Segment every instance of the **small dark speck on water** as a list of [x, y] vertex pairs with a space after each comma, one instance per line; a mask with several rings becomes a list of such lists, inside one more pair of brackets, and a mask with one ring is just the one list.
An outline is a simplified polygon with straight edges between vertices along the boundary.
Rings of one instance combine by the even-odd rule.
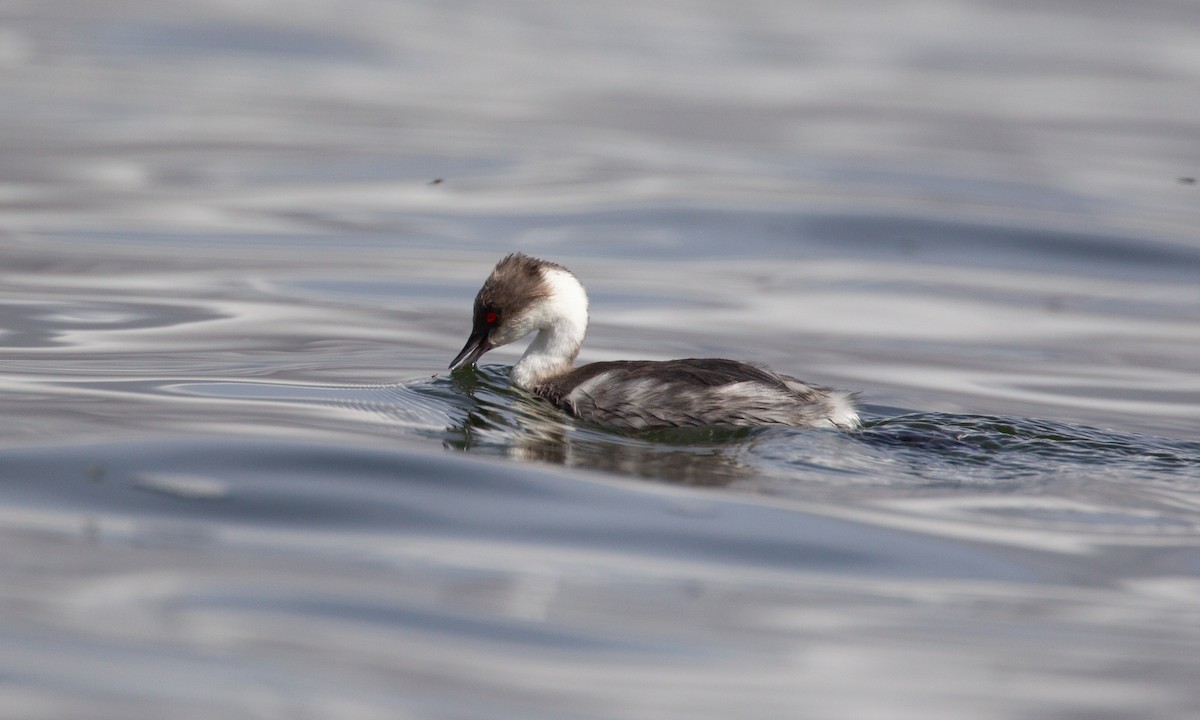
[[435, 178], [429, 182], [429, 185], [438, 185], [444, 182], [444, 178]]
[[1196, 178], [1191, 176], [1186, 176], [1178, 178], [1178, 183], [1186, 185], [1192, 185], [1196, 184]]

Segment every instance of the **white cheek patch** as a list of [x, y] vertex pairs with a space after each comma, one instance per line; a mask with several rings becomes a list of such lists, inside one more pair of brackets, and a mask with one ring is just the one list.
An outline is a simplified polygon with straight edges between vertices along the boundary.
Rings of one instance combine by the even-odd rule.
[[529, 334], [536, 328], [529, 315], [525, 314], [502, 324], [488, 336], [493, 346], [500, 346], [514, 342]]

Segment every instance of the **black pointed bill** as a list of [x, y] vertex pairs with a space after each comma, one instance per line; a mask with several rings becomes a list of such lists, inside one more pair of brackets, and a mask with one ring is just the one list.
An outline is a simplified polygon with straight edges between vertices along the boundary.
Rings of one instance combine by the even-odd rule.
[[449, 368], [453, 370], [463, 366], [475, 364], [479, 358], [491, 348], [486, 331], [477, 331], [472, 333], [467, 342], [460, 352], [450, 364]]

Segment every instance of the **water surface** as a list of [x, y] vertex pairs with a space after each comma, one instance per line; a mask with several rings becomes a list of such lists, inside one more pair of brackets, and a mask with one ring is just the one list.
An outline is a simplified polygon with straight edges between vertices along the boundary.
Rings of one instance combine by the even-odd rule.
[[[977, 2], [844, 5], [778, 2], [645, 4], [285, 2], [83, 5], [63, 0], [12, 7], [0, 35], [4, 122], [0, 212], [0, 716], [29, 718], [939, 718], [1183, 718], [1200, 714], [1200, 295], [1199, 95], [1198, 12], [1187, 4], [1007, 6]], [[590, 289], [592, 322], [582, 361], [718, 355], [756, 361], [815, 382], [862, 392], [866, 425], [855, 432], [710, 429], [627, 435], [579, 425], [509, 385], [504, 372], [521, 348], [494, 350], [477, 373], [444, 370], [467, 335], [471, 299], [492, 263], [517, 249], [568, 265]]]

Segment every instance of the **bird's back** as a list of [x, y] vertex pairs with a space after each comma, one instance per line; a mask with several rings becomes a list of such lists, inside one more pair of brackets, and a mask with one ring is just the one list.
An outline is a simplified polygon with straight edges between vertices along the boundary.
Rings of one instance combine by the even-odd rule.
[[583, 420], [610, 427], [637, 430], [659, 427], [680, 427], [718, 425], [743, 426], [773, 424], [807, 427], [855, 427], [859, 424], [850, 394], [817, 386], [746, 363], [722, 359], [685, 359], [666, 361], [622, 361], [591, 363], [532, 387], [533, 391], [567, 412]]

